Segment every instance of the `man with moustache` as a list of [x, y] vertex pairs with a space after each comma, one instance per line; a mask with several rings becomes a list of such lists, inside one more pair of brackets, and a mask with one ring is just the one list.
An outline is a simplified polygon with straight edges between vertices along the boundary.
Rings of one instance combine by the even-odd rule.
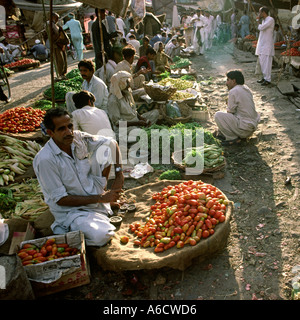
[[[109, 222], [109, 216], [113, 214], [110, 204], [116, 202], [123, 186], [124, 180], [121, 163], [121, 156], [117, 142], [111, 138], [98, 135], [91, 135], [87, 133], [74, 130], [69, 114], [63, 107], [48, 109], [43, 122], [50, 139], [34, 158], [33, 167], [43, 192], [45, 201], [48, 205], [55, 219], [51, 227], [54, 234], [63, 234], [67, 232], [79, 230], [83, 232], [88, 246], [104, 246], [114, 234], [115, 227]], [[110, 190], [107, 190], [107, 182], [112, 162], [114, 163], [115, 173], [115, 178]]]
[[240, 143], [242, 138], [246, 138], [252, 135], [254, 131], [255, 131], [260, 120], [260, 116], [256, 111], [252, 93], [248, 86], [244, 85], [244, 76], [240, 70], [233, 70], [226, 73], [227, 79], [226, 85], [229, 91], [228, 97], [227, 112], [218, 111], [215, 115], [215, 121], [218, 127], [219, 134], [216, 136], [222, 140], [222, 145], [230, 145]]
[[[82, 86], [82, 90], [90, 92], [95, 96], [95, 100], [94, 105], [98, 108], [103, 110], [107, 113], [108, 90], [106, 85], [104, 81], [94, 75], [95, 69], [93, 62], [91, 60], [83, 59], [78, 64], [78, 68], [80, 72], [82, 77], [84, 80]], [[71, 113], [76, 110], [76, 108], [73, 99], [74, 92], [68, 92], [66, 95], [66, 102], [67, 110]]]

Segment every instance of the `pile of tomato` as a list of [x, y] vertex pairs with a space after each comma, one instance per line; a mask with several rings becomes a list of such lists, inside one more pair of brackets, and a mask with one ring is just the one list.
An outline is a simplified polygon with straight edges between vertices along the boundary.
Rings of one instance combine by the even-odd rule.
[[150, 217], [144, 225], [138, 222], [129, 225], [130, 231], [136, 235], [138, 239], [134, 240], [134, 245], [146, 248], [153, 247], [156, 253], [165, 251], [175, 246], [180, 249], [187, 245], [195, 246], [202, 238], [207, 238], [214, 234], [216, 226], [220, 223], [224, 222], [226, 218], [226, 212], [229, 202], [225, 195], [215, 186], [199, 181], [186, 181], [174, 186], [166, 186], [163, 190], [152, 195], [152, 199], [155, 200], [155, 204], [151, 205]]
[[69, 256], [75, 255], [80, 253], [79, 249], [70, 247], [67, 243], [56, 243], [55, 238], [49, 238], [42, 247], [39, 248], [35, 245], [30, 243], [24, 244], [22, 248], [17, 253], [22, 262], [22, 265], [25, 266], [31, 265], [66, 257]]
[[298, 49], [296, 48], [292, 48], [290, 49], [289, 49], [281, 53], [281, 55], [286, 56], [300, 56], [300, 53]]
[[31, 132], [39, 128], [42, 121], [46, 112], [45, 110], [38, 109], [30, 107], [17, 107], [7, 110], [0, 115], [0, 131], [5, 132], [13, 133], [26, 132]]
[[26, 65], [31, 64], [38, 62], [37, 60], [25, 58], [26, 59], [22, 59], [18, 61], [14, 62], [4, 65], [5, 68], [9, 68], [18, 67]]

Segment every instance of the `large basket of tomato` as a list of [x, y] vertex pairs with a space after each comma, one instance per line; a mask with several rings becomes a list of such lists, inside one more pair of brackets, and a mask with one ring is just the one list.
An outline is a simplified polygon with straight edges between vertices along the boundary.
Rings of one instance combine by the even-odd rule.
[[200, 181], [171, 181], [166, 180], [155, 183], [148, 184], [126, 191], [125, 196], [128, 202], [135, 202], [136, 212], [128, 212], [124, 215], [122, 224], [109, 244], [93, 251], [98, 264], [104, 269], [117, 271], [124, 270], [153, 269], [167, 267], [183, 270], [192, 264], [194, 259], [203, 260], [224, 249], [230, 230], [230, 219], [233, 207], [231, 202], [222, 191], [212, 185]]

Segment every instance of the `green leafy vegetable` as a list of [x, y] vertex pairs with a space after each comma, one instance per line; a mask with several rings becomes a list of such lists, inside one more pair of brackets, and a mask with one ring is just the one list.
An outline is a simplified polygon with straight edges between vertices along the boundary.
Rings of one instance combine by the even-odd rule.
[[180, 172], [177, 170], [169, 170], [164, 172], [160, 175], [159, 179], [162, 180], [180, 180], [182, 179], [181, 176]]

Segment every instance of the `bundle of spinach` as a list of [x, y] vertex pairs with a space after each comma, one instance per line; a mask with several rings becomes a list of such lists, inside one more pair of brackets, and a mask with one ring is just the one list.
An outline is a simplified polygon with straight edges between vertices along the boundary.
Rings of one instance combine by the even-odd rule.
[[[71, 92], [71, 91], [75, 92], [79, 92], [81, 89], [83, 80], [81, 76], [76, 76], [72, 78], [67, 80], [63, 80], [55, 83], [54, 86], [55, 96], [55, 100], [64, 100], [67, 92]], [[51, 97], [51, 87], [44, 91], [44, 95], [47, 97]]]

